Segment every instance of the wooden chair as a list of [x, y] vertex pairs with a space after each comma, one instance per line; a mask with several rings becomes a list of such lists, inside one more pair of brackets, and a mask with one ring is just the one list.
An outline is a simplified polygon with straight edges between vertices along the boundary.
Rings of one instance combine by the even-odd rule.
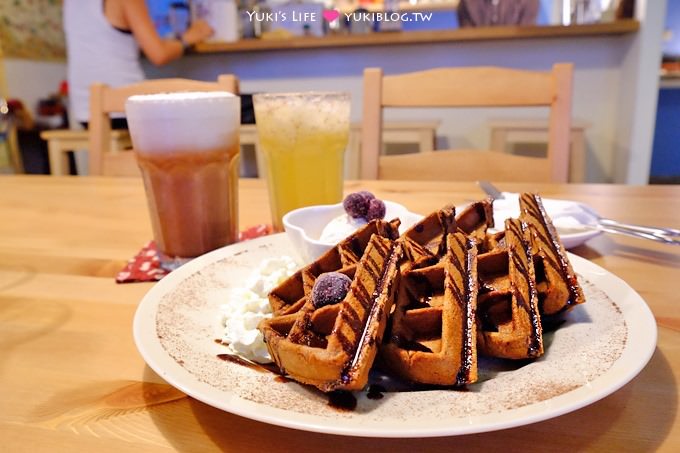
[[89, 175], [130, 176], [140, 175], [132, 150], [110, 149], [112, 131], [109, 117], [110, 113], [124, 112], [125, 101], [131, 96], [138, 94], [151, 94], [165, 92], [192, 91], [226, 91], [238, 94], [238, 79], [232, 75], [221, 75], [216, 82], [208, 82], [184, 79], [162, 79], [148, 80], [135, 84], [114, 88], [99, 83], [91, 85], [90, 94], [89, 153]]
[[[364, 71], [364, 89], [361, 170], [361, 179], [388, 179], [473, 181], [483, 179], [499, 181], [532, 182], [567, 182], [569, 167], [569, 137], [570, 131], [573, 64], [560, 63], [554, 65], [551, 71], [541, 72], [490, 67], [443, 68], [384, 77], [380, 68], [369, 68]], [[550, 106], [548, 154], [546, 158], [538, 158], [475, 150], [453, 150], [381, 157], [382, 111], [383, 107], [523, 107], [528, 106]]]

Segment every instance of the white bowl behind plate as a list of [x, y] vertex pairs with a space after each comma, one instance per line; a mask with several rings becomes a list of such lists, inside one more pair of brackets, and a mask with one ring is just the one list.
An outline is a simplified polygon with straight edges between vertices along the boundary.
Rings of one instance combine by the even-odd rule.
[[[325, 226], [332, 220], [345, 213], [342, 203], [331, 205], [319, 205], [300, 208], [289, 212], [282, 218], [285, 230], [300, 258], [306, 263], [312, 262], [336, 244], [320, 241], [319, 239]], [[384, 201], [386, 208], [385, 220], [391, 220], [398, 217], [401, 221], [399, 232], [403, 232], [423, 217], [410, 212], [403, 206], [394, 202]]]

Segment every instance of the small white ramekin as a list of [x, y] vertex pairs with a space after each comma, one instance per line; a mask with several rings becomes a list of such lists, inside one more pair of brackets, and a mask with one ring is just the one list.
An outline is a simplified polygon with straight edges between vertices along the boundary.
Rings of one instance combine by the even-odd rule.
[[[284, 228], [296, 251], [305, 264], [312, 262], [336, 244], [319, 241], [323, 228], [333, 219], [345, 213], [342, 203], [331, 205], [318, 205], [300, 208], [289, 212], [283, 216]], [[423, 217], [410, 211], [396, 202], [384, 201], [386, 208], [385, 220], [400, 219], [401, 223], [399, 230], [401, 234]]]

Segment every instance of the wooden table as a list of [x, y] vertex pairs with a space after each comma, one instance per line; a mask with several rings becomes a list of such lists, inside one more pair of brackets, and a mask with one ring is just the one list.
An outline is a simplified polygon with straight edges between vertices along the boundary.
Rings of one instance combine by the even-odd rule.
[[[221, 450], [240, 451], [411, 451], [467, 449], [489, 450], [565, 450], [677, 451], [680, 441], [678, 382], [680, 378], [680, 248], [625, 237], [601, 236], [574, 250], [629, 282], [649, 304], [659, 324], [658, 347], [650, 363], [633, 381], [614, 394], [581, 410], [551, 420], [504, 431], [448, 438], [414, 439], [368, 439], [308, 433], [264, 424], [226, 413], [187, 397], [165, 383], [144, 364], [132, 341], [132, 320], [137, 304], [152, 284], [114, 284], [114, 275], [151, 235], [141, 180], [130, 179], [18, 176], [0, 177], [0, 451], [159, 451], [166, 450], [201, 451]], [[588, 202], [602, 214], [625, 221], [680, 227], [680, 186], [631, 187], [608, 185], [531, 185], [503, 184], [506, 190], [540, 190], [545, 196], [569, 198]], [[415, 212], [426, 213], [448, 202], [460, 203], [483, 196], [473, 183], [409, 183], [382, 181], [346, 184], [349, 191], [367, 187], [381, 197], [400, 202]], [[262, 180], [243, 180], [240, 185], [241, 227], [268, 221], [267, 195]]]

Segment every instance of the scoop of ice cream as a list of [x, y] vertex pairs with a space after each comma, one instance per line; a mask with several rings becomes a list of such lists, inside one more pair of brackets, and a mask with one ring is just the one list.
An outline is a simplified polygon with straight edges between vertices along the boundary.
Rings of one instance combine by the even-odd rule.
[[322, 242], [330, 244], [335, 244], [344, 239], [359, 228], [367, 223], [364, 218], [351, 218], [348, 214], [343, 214], [331, 220], [324, 228], [319, 239]]
[[347, 275], [337, 272], [329, 272], [320, 275], [316, 280], [312, 290], [311, 298], [314, 305], [317, 308], [338, 303], [343, 300], [349, 290], [351, 284], [351, 280]]

